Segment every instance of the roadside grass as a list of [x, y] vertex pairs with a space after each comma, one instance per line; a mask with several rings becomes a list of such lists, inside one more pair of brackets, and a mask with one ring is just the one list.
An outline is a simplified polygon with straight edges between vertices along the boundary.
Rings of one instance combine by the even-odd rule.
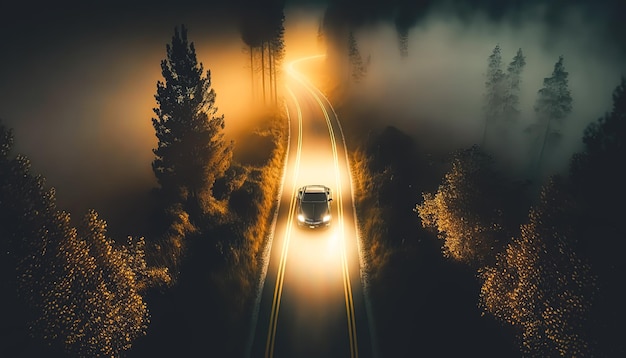
[[391, 256], [391, 248], [386, 244], [384, 239], [386, 232], [386, 224], [383, 219], [384, 215], [383, 210], [380, 206], [376, 193], [377, 187], [375, 175], [369, 168], [369, 159], [364, 151], [360, 149], [357, 149], [349, 152], [350, 162], [355, 191], [354, 195], [360, 234], [364, 245], [364, 251], [363, 255], [367, 263], [366, 267], [368, 276], [375, 279], [380, 271], [386, 264]]

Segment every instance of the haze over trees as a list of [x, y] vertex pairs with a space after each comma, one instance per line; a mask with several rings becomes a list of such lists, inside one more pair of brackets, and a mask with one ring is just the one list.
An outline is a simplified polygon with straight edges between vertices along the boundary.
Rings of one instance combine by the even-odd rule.
[[526, 64], [522, 49], [518, 49], [517, 53], [507, 67], [506, 74], [502, 68], [502, 51], [500, 45], [496, 45], [488, 59], [487, 71], [485, 75], [486, 79], [485, 85], [484, 104], [485, 119], [484, 130], [481, 146], [486, 149], [498, 148], [508, 141], [509, 134], [514, 126], [519, 117], [521, 111], [519, 107], [519, 99], [521, 79], [521, 75]]
[[261, 97], [264, 104], [268, 102], [274, 105], [278, 104], [278, 84], [282, 69], [282, 63], [285, 54], [284, 33], [284, 0], [273, 0], [265, 1], [243, 0], [241, 7], [241, 18], [239, 27], [242, 40], [247, 46], [250, 62], [250, 78], [253, 98]]
[[537, 121], [533, 129], [536, 137], [535, 148], [537, 155], [534, 164], [539, 171], [545, 159], [546, 151], [557, 145], [561, 136], [561, 128], [565, 120], [572, 110], [572, 99], [568, 84], [568, 72], [565, 71], [563, 59], [561, 55], [555, 65], [551, 76], [544, 79], [542, 88], [538, 91], [536, 103], [534, 108]]
[[353, 32], [350, 32], [348, 38], [348, 58], [351, 66], [350, 71], [350, 79], [355, 83], [361, 82], [366, 75], [367, 71], [367, 62], [363, 60], [363, 59], [359, 50], [357, 41], [355, 37]]
[[[625, 81], [623, 77], [613, 94], [613, 110], [588, 126], [583, 135], [585, 150], [572, 156], [569, 176], [553, 175], [542, 186], [539, 196], [530, 207], [526, 221], [519, 225], [519, 233], [511, 235], [505, 246], [487, 252], [488, 258], [478, 265], [478, 276], [481, 282], [480, 307], [501, 321], [511, 325], [517, 331], [522, 353], [528, 356], [614, 356], [625, 350], [614, 329], [626, 314], [617, 297], [624, 268], [618, 253], [624, 246], [624, 231], [620, 223], [623, 211], [617, 209], [626, 197], [622, 182], [626, 179], [618, 167], [625, 155], [626, 131]], [[480, 248], [484, 240], [483, 229], [469, 230], [474, 222], [493, 222], [490, 211], [481, 206], [483, 196], [500, 198], [499, 189], [506, 179], [496, 179], [501, 184], [484, 186], [479, 195], [469, 196], [467, 186], [471, 186], [472, 180], [451, 182], [462, 167], [470, 167], [475, 160], [470, 156], [457, 155], [436, 194], [424, 193], [422, 203], [415, 206], [425, 228], [433, 229], [446, 242], [443, 246], [445, 257], [468, 264], [467, 255], [451, 255], [449, 242], [465, 242], [464, 248]], [[562, 119], [572, 108], [560, 59], [553, 76], [545, 80], [546, 86], [540, 93], [542, 108], [552, 118]], [[503, 210], [501, 215], [512, 223], [519, 221], [519, 213]], [[489, 203], [488, 208], [498, 209], [497, 203]]]
[[504, 105], [504, 120], [507, 122], [516, 122], [519, 118], [521, 110], [519, 107], [519, 99], [521, 88], [521, 83], [522, 81], [521, 76], [526, 65], [525, 56], [523, 53], [521, 48], [519, 48], [516, 54], [507, 67], [507, 77], [508, 83]]

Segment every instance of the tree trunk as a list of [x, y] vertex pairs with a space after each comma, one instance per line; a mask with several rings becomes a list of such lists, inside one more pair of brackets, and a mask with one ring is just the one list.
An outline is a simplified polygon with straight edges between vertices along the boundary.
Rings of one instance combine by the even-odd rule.
[[265, 105], [266, 101], [266, 95], [265, 74], [265, 43], [263, 40], [261, 43], [261, 70], [262, 80], [263, 102]]
[[274, 78], [273, 75], [274, 66], [273, 59], [272, 45], [271, 41], [268, 41], [268, 47], [269, 77], [269, 85], [270, 97], [274, 96], [273, 95]]
[[249, 44], [250, 57], [251, 77], [251, 100], [254, 100], [254, 67], [253, 54], [254, 48], [250, 45]]

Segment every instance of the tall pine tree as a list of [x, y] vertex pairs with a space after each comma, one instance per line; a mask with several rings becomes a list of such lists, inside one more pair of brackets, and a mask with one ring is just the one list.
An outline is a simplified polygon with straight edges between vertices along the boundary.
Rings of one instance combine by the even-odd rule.
[[363, 60], [359, 50], [356, 38], [351, 30], [348, 37], [348, 53], [350, 65], [350, 71], [352, 80], [356, 83], [360, 82], [364, 78], [366, 74], [366, 64]]
[[544, 158], [546, 147], [560, 138], [560, 127], [563, 121], [570, 113], [572, 109], [572, 99], [568, 84], [568, 74], [565, 70], [563, 62], [563, 56], [560, 56], [555, 65], [551, 76], [544, 79], [542, 88], [538, 91], [538, 95], [534, 109], [537, 116], [537, 121], [538, 127], [541, 131], [541, 142], [536, 166], [540, 167]]
[[189, 43], [187, 37], [187, 28], [183, 25], [180, 29], [176, 28], [170, 44], [166, 45], [167, 58], [161, 61], [162, 72], [165, 82], [158, 81], [156, 99], [158, 107], [153, 109], [157, 117], [152, 119], [158, 141], [158, 148], [153, 150], [156, 157], [152, 164], [154, 172], [165, 195], [177, 195], [179, 200], [196, 205], [198, 201], [210, 197], [215, 180], [223, 175], [232, 160], [232, 143], [227, 143], [224, 138], [224, 115], [216, 116], [217, 108], [215, 104], [216, 95], [211, 86], [210, 71], [204, 72], [202, 63], [198, 63], [193, 42]]
[[487, 144], [488, 137], [497, 121], [502, 117], [504, 100], [505, 86], [505, 81], [506, 77], [502, 69], [502, 58], [500, 44], [496, 45], [488, 59], [488, 63], [486, 75], [484, 102], [485, 101], [484, 111], [485, 113], [485, 121], [482, 142], [484, 148]]
[[504, 118], [507, 122], [513, 122], [518, 118], [520, 113], [519, 104], [519, 99], [521, 80], [521, 75], [526, 64], [521, 47], [517, 52], [513, 59], [509, 64], [507, 68], [507, 86], [503, 110]]

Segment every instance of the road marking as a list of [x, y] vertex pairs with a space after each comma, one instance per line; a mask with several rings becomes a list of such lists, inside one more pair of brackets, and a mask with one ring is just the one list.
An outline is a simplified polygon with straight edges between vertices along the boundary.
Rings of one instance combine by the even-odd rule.
[[[268, 358], [273, 356], [279, 309], [282, 293], [287, 256], [296, 204], [295, 197], [295, 193], [297, 189], [294, 184], [292, 191], [285, 233], [277, 277], [277, 280], [274, 292], [267, 339], [266, 346], [265, 357]], [[291, 89], [287, 86], [287, 90], [293, 98], [297, 109], [298, 117], [298, 139], [294, 169], [293, 182], [295, 185], [298, 174], [301, 156], [302, 144], [302, 114], [300, 105]]]
[[315, 59], [325, 55], [317, 55], [300, 59], [291, 63], [289, 67], [290, 74], [300, 82], [305, 87], [318, 103], [324, 114], [329, 131], [334, 160], [336, 185], [337, 198], [339, 229], [340, 227], [342, 272], [344, 288], [344, 298], [345, 298], [350, 350], [350, 356], [353, 358], [358, 358], [358, 349], [354, 308], [354, 303], [352, 293], [349, 271], [346, 249], [345, 230], [344, 223], [343, 200], [341, 186], [339, 162], [335, 136], [331, 120], [326, 108], [317, 94], [318, 90], [309, 82], [302, 78], [292, 67], [294, 63], [306, 60]]

